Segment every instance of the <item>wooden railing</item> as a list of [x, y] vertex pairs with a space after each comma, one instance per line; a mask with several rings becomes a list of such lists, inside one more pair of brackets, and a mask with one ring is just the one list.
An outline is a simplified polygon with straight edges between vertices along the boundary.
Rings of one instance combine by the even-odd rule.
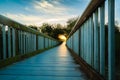
[[[96, 73], [97, 73], [105, 79], [111, 80], [115, 80], [115, 48], [114, 43], [115, 45], [114, 36], [114, 21], [115, 23], [114, 16], [114, 0], [108, 0], [108, 36], [105, 36], [105, 0], [91, 0], [91, 1], [86, 9], [82, 15], [78, 20], [70, 33], [67, 42], [67, 46], [73, 51], [89, 65], [89, 67], [90, 67], [96, 71]], [[106, 57], [105, 56], [105, 39], [108, 40], [108, 62], [107, 60], [108, 64], [105, 64]], [[108, 66], [108, 71], [106, 70], [105, 69], [105, 65]], [[109, 72], [108, 73], [108, 74], [105, 73]], [[107, 77], [108, 75], [108, 79]]]
[[28, 54], [38, 50], [43, 50], [54, 46], [60, 43], [56, 40], [48, 36], [41, 33], [40, 32], [28, 27], [10, 19], [5, 17], [1, 15], [0, 16], [0, 61], [5, 60], [9, 58], [16, 57], [14, 56]]

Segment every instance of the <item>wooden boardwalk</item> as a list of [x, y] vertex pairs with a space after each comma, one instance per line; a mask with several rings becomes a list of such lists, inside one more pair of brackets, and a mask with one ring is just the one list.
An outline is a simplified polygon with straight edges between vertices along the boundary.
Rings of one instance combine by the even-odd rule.
[[5, 68], [1, 69], [0, 70], [0, 80], [88, 80], [85, 74], [85, 73], [80, 70], [80, 65], [77, 65], [74, 61], [74, 60], [70, 54], [70, 52], [69, 52], [64, 44], [63, 44], [59, 46], [44, 52], [41, 54], [39, 54], [30, 58], [24, 60], [13, 64]]

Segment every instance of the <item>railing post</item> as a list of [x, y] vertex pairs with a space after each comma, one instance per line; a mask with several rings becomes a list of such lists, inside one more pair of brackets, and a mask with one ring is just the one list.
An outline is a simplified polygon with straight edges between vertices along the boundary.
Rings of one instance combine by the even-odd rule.
[[11, 31], [9, 26], [8, 28], [8, 56], [10, 59], [11, 55]]
[[86, 23], [86, 28], [85, 35], [86, 33], [85, 37], [86, 36], [85, 42], [86, 40], [86, 45], [85, 43], [86, 49], [86, 53], [85, 51], [86, 57], [86, 62], [88, 63], [89, 62], [89, 58], [88, 49], [89, 45], [88, 47], [88, 20], [84, 23]]
[[115, 25], [114, 20], [115, 22], [114, 18], [115, 20], [114, 13], [115, 13], [114, 9], [115, 5], [114, 7], [115, 1], [116, 0], [108, 0], [108, 79], [111, 80], [115, 80], [115, 39], [114, 41], [115, 37], [115, 33], [113, 32], [115, 32], [115, 28], [114, 23]]
[[92, 55], [91, 50], [92, 50], [91, 43], [92, 38], [91, 37], [91, 26], [92, 28], [91, 23], [91, 17], [89, 19], [89, 23], [88, 30], [89, 32], [88, 33], [89, 37], [88, 35], [89, 47], [89, 53], [88, 51], [89, 55], [89, 63], [91, 66], [91, 53]]
[[72, 35], [71, 39], [72, 37], [72, 49], [74, 49], [74, 36]]
[[78, 30], [77, 30], [74, 35], [74, 41], [75, 39], [74, 44], [74, 52], [79, 53], [79, 45], [78, 38], [79, 40], [78, 32], [79, 34]]
[[83, 38], [84, 40], [83, 32], [83, 25], [81, 28], [81, 56], [83, 59], [83, 49], [84, 47], [83, 48], [84, 42]]
[[6, 59], [6, 31], [5, 30], [6, 26], [2, 26], [2, 34], [3, 40], [2, 38], [3, 46], [3, 59]]
[[25, 32], [23, 32], [23, 46], [24, 44], [23, 49], [23, 54], [25, 54]]
[[72, 40], [70, 36], [70, 48], [72, 48]]
[[104, 4], [102, 4], [100, 8], [100, 74], [103, 76], [105, 76], [105, 27], [104, 29], [105, 25], [104, 27], [105, 16], [104, 14], [105, 14], [104, 8]]
[[91, 26], [90, 30], [91, 28], [91, 62], [93, 68], [94, 66], [94, 34], [93, 30], [94, 32], [93, 28], [94, 30], [93, 19], [93, 14], [91, 17], [91, 22], [90, 20]]
[[19, 49], [19, 53], [21, 53], [20, 50], [21, 45], [20, 44], [21, 39], [20, 34], [21, 36], [19, 29], [18, 31], [18, 40], [19, 44], [18, 42]]
[[89, 60], [89, 65], [91, 65], [91, 17], [89, 17], [88, 24], [88, 48]]
[[22, 31], [20, 31], [20, 54], [22, 54]]
[[81, 29], [80, 27], [78, 33], [79, 31], [78, 35], [79, 43], [79, 49], [78, 47], [79, 53], [79, 58], [81, 53], [80, 50], [81, 52]]
[[85, 27], [85, 22], [83, 27], [83, 31], [84, 41], [83, 39], [84, 43], [83, 48], [84, 46], [83, 53], [83, 59], [85, 60], [86, 59], [86, 55], [85, 50], [86, 52], [86, 45], [85, 47], [86, 40], [85, 42], [86, 38], [85, 32], [86, 34]]
[[15, 34], [15, 30], [16, 29], [12, 28], [12, 50], [13, 56], [14, 58], [16, 53], [16, 49], [15, 42], [16, 44]]
[[98, 54], [98, 10], [96, 10], [94, 16], [94, 68], [97, 69], [95, 70], [99, 72], [99, 67]]
[[24, 54], [26, 54], [26, 32], [24, 32], [24, 36], [25, 40], [24, 38], [25, 41], [24, 46], [24, 51], [25, 49]]
[[28, 32], [26, 32], [26, 53], [28, 53]]
[[87, 53], [88, 49], [88, 45], [87, 40], [88, 42], [87, 37], [87, 32], [88, 34], [87, 29], [87, 20], [85, 23], [85, 60], [88, 64], [88, 51]]
[[30, 33], [28, 33], [28, 54], [30, 51]]

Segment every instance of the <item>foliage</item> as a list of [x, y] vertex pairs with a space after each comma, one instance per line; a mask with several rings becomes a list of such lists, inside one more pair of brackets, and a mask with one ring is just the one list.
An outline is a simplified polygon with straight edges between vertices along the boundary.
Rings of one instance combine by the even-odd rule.
[[67, 23], [67, 28], [66, 29], [68, 35], [74, 26], [78, 18], [72, 18], [68, 20]]
[[60, 25], [62, 24], [54, 24], [52, 25], [47, 23], [43, 23], [42, 26], [38, 27], [38, 26], [31, 25], [27, 27], [29, 27], [33, 29], [38, 30], [43, 33], [56, 39], [60, 39], [58, 37], [59, 34], [63, 35], [67, 37], [67, 36], [70, 32], [71, 30], [74, 26], [78, 18], [72, 18], [67, 21], [67, 25], [65, 26]]
[[55, 24], [57, 25], [53, 24], [55, 25], [51, 25], [47, 23], [43, 23], [43, 24], [40, 28], [42, 33], [43, 33], [54, 38], [59, 40], [58, 35], [60, 34], [64, 34], [62, 35], [66, 34], [66, 32], [62, 25], [60, 24]]

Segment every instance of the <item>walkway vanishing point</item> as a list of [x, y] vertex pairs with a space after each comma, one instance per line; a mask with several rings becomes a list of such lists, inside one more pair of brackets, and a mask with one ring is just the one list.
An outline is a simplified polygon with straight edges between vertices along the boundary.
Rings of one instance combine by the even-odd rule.
[[0, 80], [87, 80], [86, 76], [85, 75], [80, 69], [80, 65], [76, 64], [74, 60], [71, 56], [69, 51], [67, 49], [64, 43], [63, 44], [59, 46], [49, 50], [37, 55], [32, 57], [19, 62], [13, 64], [7, 67], [0, 70]]

